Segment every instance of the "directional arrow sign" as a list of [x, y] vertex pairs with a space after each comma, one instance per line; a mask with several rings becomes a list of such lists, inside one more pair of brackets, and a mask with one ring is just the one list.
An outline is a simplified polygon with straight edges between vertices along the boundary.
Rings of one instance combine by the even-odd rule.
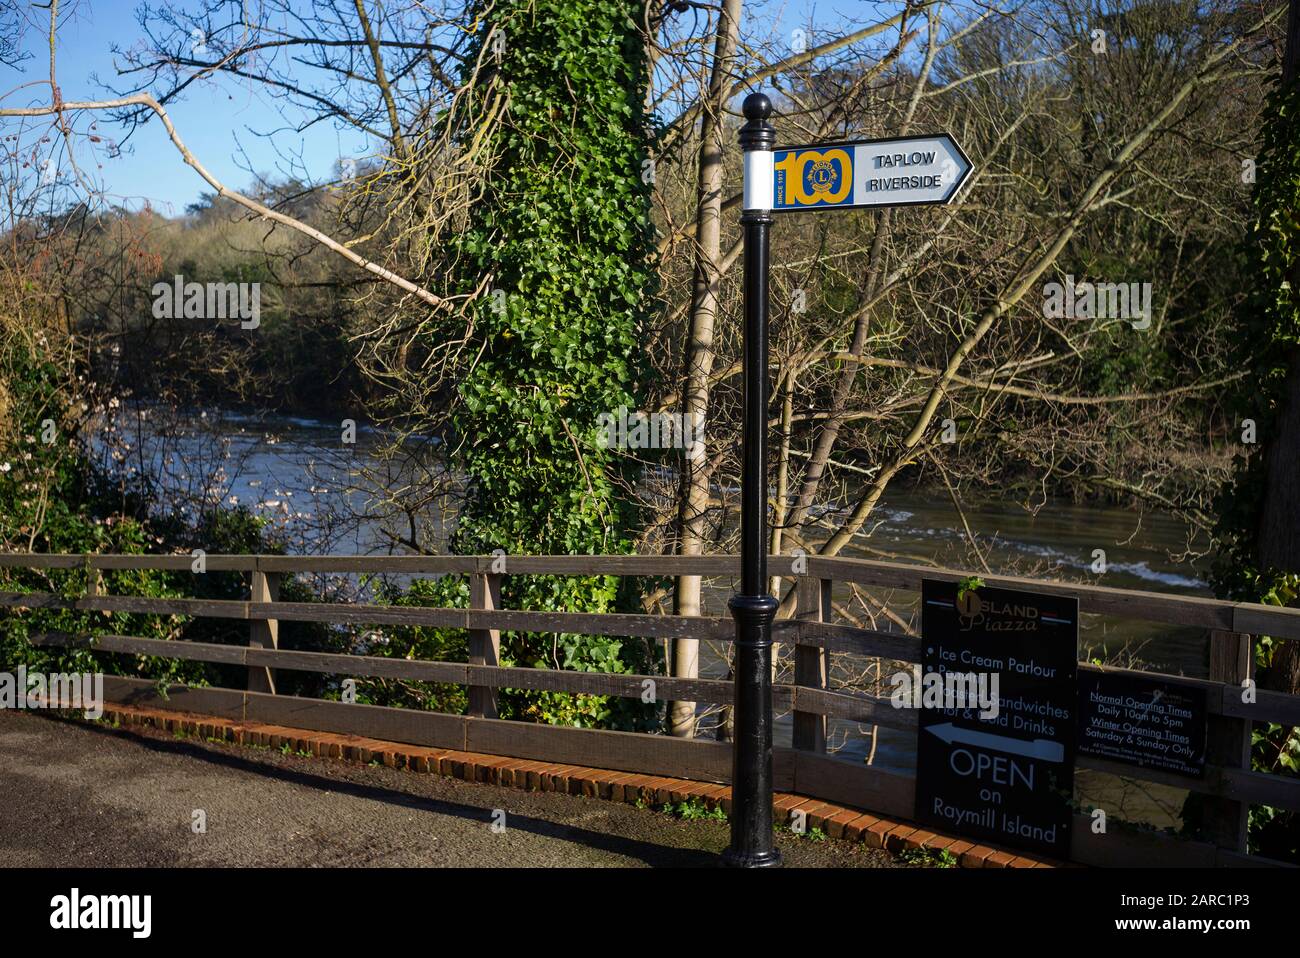
[[1064, 761], [1064, 749], [1063, 744], [1044, 739], [1028, 741], [995, 734], [960, 728], [948, 723], [929, 727], [926, 729], [948, 744], [957, 743], [1055, 762]]
[[947, 133], [924, 136], [801, 146], [774, 150], [773, 211], [810, 211], [856, 207], [898, 206], [948, 203], [968, 177], [973, 166], [959, 146]]

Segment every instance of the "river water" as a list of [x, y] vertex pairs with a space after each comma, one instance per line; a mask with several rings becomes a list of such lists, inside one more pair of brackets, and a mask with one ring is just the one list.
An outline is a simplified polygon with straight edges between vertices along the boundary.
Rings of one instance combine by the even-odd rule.
[[[126, 422], [124, 432], [138, 468], [165, 475], [174, 487], [206, 483], [202, 492], [230, 504], [240, 503], [279, 523], [289, 535], [290, 552], [387, 552], [375, 503], [364, 493], [348, 487], [363, 468], [372, 464], [383, 436], [361, 423], [354, 443], [342, 445], [340, 423], [300, 417], [250, 416], [213, 410], [188, 416], [190, 432], [163, 443], [157, 434], [175, 432], [175, 423], [163, 431], [149, 414]], [[1187, 557], [1189, 529], [1178, 517], [1158, 512], [1051, 501], [1034, 510], [1010, 500], [965, 501], [962, 507], [991, 572], [1097, 583], [1115, 587], [1208, 596], [1206, 560]], [[938, 564], [979, 573], [965, 532], [948, 496], [898, 489], [889, 492], [859, 539], [843, 554]], [[1089, 617], [1082, 625], [1080, 657], [1135, 656], [1142, 666], [1176, 674], [1205, 676], [1206, 637], [1204, 631]], [[914, 766], [915, 738], [881, 728], [876, 738], [854, 723], [833, 723], [831, 737], [843, 756], [905, 771]], [[712, 579], [706, 585], [706, 611], [724, 616], [732, 582]], [[320, 523], [341, 500], [373, 517], [353, 526]], [[892, 607], [915, 627], [914, 595], [899, 593], [888, 597]], [[702, 671], [715, 677], [726, 673], [719, 649], [704, 649]], [[782, 716], [777, 725], [777, 744], [789, 744], [790, 717]], [[1105, 551], [1106, 572], [1092, 572], [1097, 550]], [[835, 591], [836, 602], [851, 602], [846, 588]]]

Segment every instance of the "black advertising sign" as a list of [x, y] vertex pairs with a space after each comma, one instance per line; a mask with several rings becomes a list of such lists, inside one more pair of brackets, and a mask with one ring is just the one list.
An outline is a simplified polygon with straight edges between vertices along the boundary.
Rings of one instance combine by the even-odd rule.
[[1095, 757], [1136, 766], [1198, 777], [1204, 776], [1207, 702], [1206, 691], [1128, 673], [1090, 672], [1081, 673], [1079, 680], [1079, 752]]
[[1062, 859], [1068, 856], [1070, 842], [1077, 697], [1076, 678], [1078, 607], [1076, 599], [983, 587], [958, 595], [958, 584], [924, 580], [922, 592], [922, 684], [943, 682], [945, 689], [967, 688], [965, 707], [947, 707], [954, 699], [922, 705], [919, 717], [916, 814], [918, 820], [977, 839], [1025, 848]]

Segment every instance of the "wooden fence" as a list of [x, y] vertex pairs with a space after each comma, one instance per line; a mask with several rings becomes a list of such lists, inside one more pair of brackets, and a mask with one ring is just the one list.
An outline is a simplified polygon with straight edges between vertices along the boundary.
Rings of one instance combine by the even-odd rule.
[[[501, 609], [498, 557], [206, 556], [206, 570], [247, 573], [251, 584], [248, 601], [157, 598], [105, 594], [101, 573], [109, 569], [191, 569], [190, 556], [0, 554], [0, 567], [87, 570], [84, 595], [0, 592], [0, 608], [95, 610], [247, 620], [248, 646], [103, 635], [48, 634], [32, 637], [37, 643], [232, 665], [248, 668], [247, 690], [172, 687], [163, 698], [152, 680], [105, 676], [105, 698], [239, 719], [521, 758], [727, 783], [731, 773], [730, 744], [649, 734], [537, 725], [496, 718], [496, 690], [503, 687], [638, 697], [652, 680], [656, 698], [730, 705], [734, 689], [729, 681], [504, 667], [499, 664], [500, 635], [504, 630], [730, 642], [735, 631], [730, 617], [544, 612]], [[1300, 779], [1254, 772], [1249, 765], [1252, 722], [1300, 725], [1300, 697], [1260, 690], [1249, 703], [1241, 685], [1251, 676], [1255, 635], [1300, 641], [1300, 610], [1058, 582], [986, 576], [986, 585], [1078, 598], [1080, 612], [1208, 630], [1209, 679], [1159, 674], [1163, 681], [1208, 691], [1207, 767], [1203, 779], [1077, 756], [1075, 766], [1202, 793], [1214, 804], [1212, 840], [1191, 841], [1153, 830], [1116, 827], [1094, 835], [1089, 815], [1076, 814], [1070, 857], [1081, 864], [1206, 866], [1283, 865], [1246, 853], [1246, 814], [1252, 803], [1300, 811]], [[963, 573], [879, 561], [809, 557], [797, 575], [789, 555], [769, 558], [771, 574], [797, 579], [797, 613], [776, 623], [774, 641], [794, 647], [794, 683], [774, 686], [773, 707], [793, 714], [793, 747], [775, 750], [775, 788], [907, 819], [913, 815], [915, 778], [826, 754], [826, 722], [832, 717], [916, 733], [916, 711], [894, 708], [888, 699], [828, 689], [828, 654], [835, 651], [910, 663], [920, 659], [919, 637], [830, 623], [830, 595], [835, 582], [919, 592], [923, 578], [958, 581]], [[469, 631], [468, 663], [425, 661], [278, 649], [279, 621], [456, 628]], [[469, 609], [277, 601], [282, 577], [299, 573], [467, 574], [471, 583]], [[461, 684], [468, 688], [469, 707], [464, 715], [354, 704], [275, 694], [275, 669]], [[508, 558], [509, 575], [736, 576], [740, 566], [735, 556], [534, 556]], [[1080, 662], [1081, 673], [1097, 668]]]

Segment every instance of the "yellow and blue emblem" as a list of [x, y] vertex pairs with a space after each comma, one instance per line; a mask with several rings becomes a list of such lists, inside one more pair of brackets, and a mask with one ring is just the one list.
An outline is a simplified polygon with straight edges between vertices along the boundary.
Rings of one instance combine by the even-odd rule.
[[852, 153], [847, 148], [822, 148], [813, 149], [799, 148], [776, 151], [773, 156], [774, 166], [774, 209], [812, 208], [853, 204], [853, 168]]

